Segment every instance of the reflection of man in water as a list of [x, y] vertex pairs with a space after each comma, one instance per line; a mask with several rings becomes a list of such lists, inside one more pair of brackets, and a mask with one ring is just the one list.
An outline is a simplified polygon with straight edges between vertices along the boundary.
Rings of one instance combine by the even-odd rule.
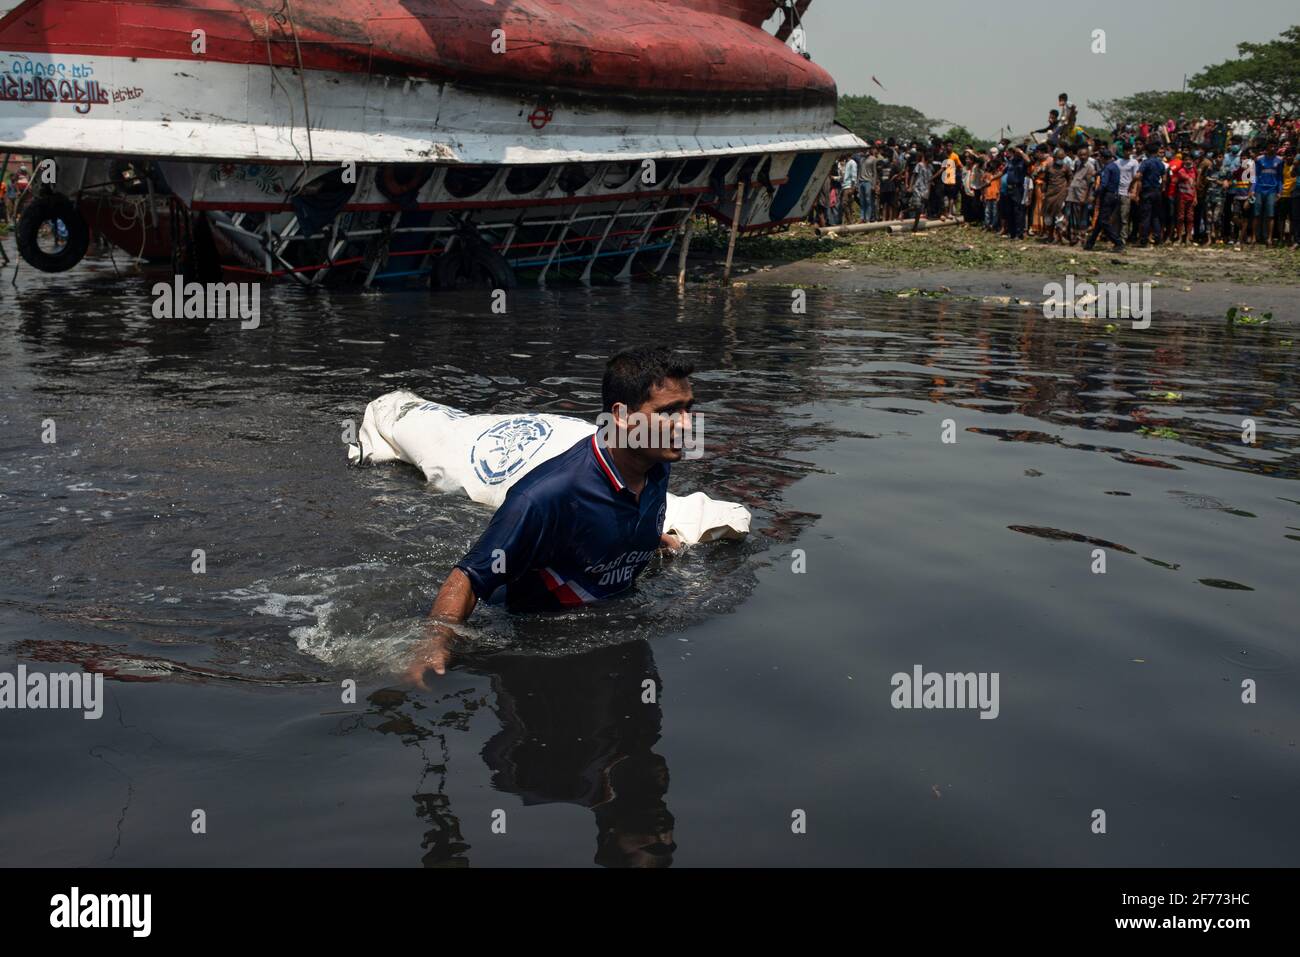
[[[582, 654], [555, 658], [521, 655], [498, 655], [482, 661], [482, 671], [491, 675], [502, 730], [486, 744], [481, 755], [493, 773], [493, 786], [520, 796], [525, 804], [571, 803], [592, 809], [598, 828], [595, 862], [605, 866], [667, 867], [672, 863], [674, 820], [665, 803], [669, 775], [664, 758], [650, 750], [660, 737], [662, 714], [658, 700], [660, 683], [649, 645], [641, 640]], [[643, 681], [654, 681], [654, 703], [643, 703]]]
[[[602, 384], [602, 408], [613, 424], [532, 470], [512, 486], [478, 542], [448, 575], [434, 602], [425, 638], [413, 656], [407, 674], [419, 683], [427, 670], [444, 674], [455, 633], [448, 626], [466, 621], [479, 601], [503, 601], [511, 611], [557, 611], [608, 598], [630, 588], [661, 546], [675, 547], [679, 542], [663, 533], [670, 464], [683, 458], [694, 398], [688, 377], [693, 370], [665, 346], [625, 351], [608, 360]], [[637, 441], [636, 436], [667, 437], [667, 441]]]

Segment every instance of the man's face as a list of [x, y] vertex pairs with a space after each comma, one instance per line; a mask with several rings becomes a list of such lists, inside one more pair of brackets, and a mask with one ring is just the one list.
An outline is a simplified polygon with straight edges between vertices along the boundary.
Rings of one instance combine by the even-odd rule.
[[[619, 424], [623, 430], [625, 446], [650, 462], [679, 462], [688, 451], [696, 455], [702, 435], [691, 413], [694, 401], [693, 391], [689, 379], [667, 379], [652, 388], [649, 398], [638, 408], [630, 412]], [[616, 411], [621, 412], [625, 407], [616, 406]]]

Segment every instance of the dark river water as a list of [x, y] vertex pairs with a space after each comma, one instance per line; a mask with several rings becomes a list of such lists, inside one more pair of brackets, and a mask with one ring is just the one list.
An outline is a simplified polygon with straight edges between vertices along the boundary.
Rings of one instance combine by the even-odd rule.
[[[812, 290], [807, 315], [792, 315], [788, 289], [653, 287], [513, 291], [504, 317], [480, 294], [321, 294], [267, 287], [261, 328], [153, 319], [149, 277], [116, 278], [105, 261], [57, 278], [5, 271], [0, 301], [0, 668], [101, 672], [108, 702], [98, 722], [71, 711], [0, 710], [0, 863], [44, 865], [1294, 865], [1300, 857], [1300, 648], [1296, 648], [1300, 531], [1300, 396], [1293, 325], [1238, 328], [1156, 312], [1150, 331], [1041, 318], [1035, 309]], [[748, 541], [701, 546], [653, 565], [629, 598], [564, 616], [514, 618], [492, 607], [476, 611], [463, 658], [426, 692], [397, 676], [438, 584], [487, 522], [485, 508], [429, 489], [411, 466], [348, 467], [342, 433], [372, 398], [401, 387], [475, 413], [537, 410], [595, 417], [603, 359], [627, 344], [668, 342], [694, 358], [706, 456], [674, 470], [674, 490], [745, 502], [755, 517]], [[895, 709], [891, 676], [923, 670], [998, 674], [997, 719], [970, 709]], [[1244, 417], [1256, 420], [1257, 444], [1242, 444]]]

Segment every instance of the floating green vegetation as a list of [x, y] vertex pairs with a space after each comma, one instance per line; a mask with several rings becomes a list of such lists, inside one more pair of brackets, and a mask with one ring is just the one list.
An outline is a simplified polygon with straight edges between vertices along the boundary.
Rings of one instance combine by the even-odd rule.
[[1180, 436], [1178, 432], [1172, 429], [1166, 427], [1152, 428], [1144, 426], [1137, 430], [1139, 434], [1162, 439], [1178, 439]]
[[1271, 312], [1266, 312], [1259, 316], [1250, 315], [1253, 311], [1251, 307], [1230, 307], [1226, 314], [1226, 319], [1229, 324], [1241, 326], [1262, 326], [1268, 324], [1273, 317]]
[[1161, 391], [1151, 391], [1147, 393], [1147, 398], [1156, 398], [1171, 401], [1178, 401], [1183, 399], [1183, 393], [1172, 391], [1159, 392]]

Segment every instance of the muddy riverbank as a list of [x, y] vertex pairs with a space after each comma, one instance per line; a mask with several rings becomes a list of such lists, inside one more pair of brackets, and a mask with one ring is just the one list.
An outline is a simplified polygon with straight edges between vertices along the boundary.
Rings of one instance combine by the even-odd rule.
[[[1241, 315], [1271, 315], [1271, 323], [1300, 322], [1300, 252], [1288, 249], [1218, 246], [1208, 248], [1173, 246], [1128, 250], [1121, 255], [1101, 246], [1090, 252], [1077, 247], [1043, 245], [1036, 240], [1010, 241], [965, 225], [917, 234], [817, 237], [812, 228], [800, 223], [784, 234], [746, 240], [738, 246], [731, 280], [756, 285], [783, 285], [855, 292], [979, 300], [1001, 305], [1040, 304], [1050, 297], [1044, 286], [1073, 274], [1077, 282], [1151, 283], [1154, 308], [1191, 317], [1224, 319], [1231, 308]], [[726, 238], [715, 228], [699, 235], [693, 245], [691, 279], [710, 282], [720, 276]]]

